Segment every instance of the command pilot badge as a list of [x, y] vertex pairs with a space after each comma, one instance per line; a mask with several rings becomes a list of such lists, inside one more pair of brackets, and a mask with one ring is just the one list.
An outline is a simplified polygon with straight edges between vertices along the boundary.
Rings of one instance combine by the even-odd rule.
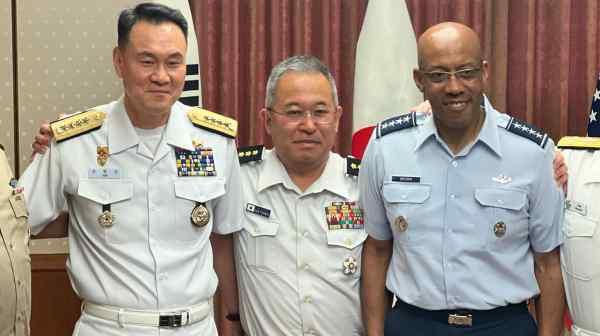
[[210, 219], [210, 214], [208, 209], [205, 205], [204, 203], [197, 203], [195, 207], [193, 209], [190, 217], [192, 224], [193, 224], [199, 227], [202, 227], [208, 224]]
[[354, 257], [350, 256], [345, 259], [343, 263], [343, 273], [346, 275], [351, 275], [356, 273], [357, 269], [357, 265], [356, 260]]
[[494, 226], [494, 234], [499, 238], [503, 237], [506, 233], [507, 228], [505, 223], [501, 221], [498, 221]]

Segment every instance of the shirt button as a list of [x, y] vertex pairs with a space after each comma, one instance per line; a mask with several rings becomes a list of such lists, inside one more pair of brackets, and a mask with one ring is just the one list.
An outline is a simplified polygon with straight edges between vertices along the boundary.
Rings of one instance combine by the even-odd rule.
[[310, 269], [310, 265], [308, 264], [304, 264], [303, 269], [305, 270], [309, 270]]
[[14, 250], [15, 249], [13, 244], [11, 243], [9, 244], [10, 248]]
[[451, 194], [448, 196], [452, 199], [455, 199], [456, 197], [456, 195], [455, 194]]
[[458, 162], [456, 161], [452, 161], [452, 163], [451, 163], [453, 167], [457, 167], [458, 166]]
[[447, 229], [447, 233], [451, 233], [449, 234], [453, 233], [453, 230], [452, 229]]
[[302, 234], [303, 237], [308, 237], [309, 234], [308, 231], [304, 231]]
[[162, 273], [160, 274], [159, 275], [159, 280], [166, 280], [168, 278], [168, 274], [166, 273]]
[[304, 302], [307, 303], [312, 303], [312, 298], [311, 296], [307, 296], [304, 298]]

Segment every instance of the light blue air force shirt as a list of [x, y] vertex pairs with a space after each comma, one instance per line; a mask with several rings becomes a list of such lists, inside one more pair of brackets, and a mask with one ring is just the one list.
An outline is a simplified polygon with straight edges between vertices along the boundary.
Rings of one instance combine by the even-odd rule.
[[[552, 162], [554, 155], [554, 144], [550, 139], [542, 145], [506, 129], [511, 118], [486, 104], [486, 117], [480, 133], [474, 142], [454, 156], [437, 132], [433, 118], [418, 118], [417, 126], [392, 132], [378, 138], [373, 134], [362, 162], [359, 180], [361, 202], [365, 212], [365, 229], [371, 237], [378, 240], [393, 240], [393, 253], [386, 279], [386, 286], [402, 301], [428, 310], [449, 309], [490, 309], [512, 303], [519, 303], [538, 294], [539, 290], [535, 277], [533, 252], [543, 253], [551, 251], [562, 243], [561, 226], [564, 196], [553, 180]], [[543, 135], [528, 129], [539, 137]]]

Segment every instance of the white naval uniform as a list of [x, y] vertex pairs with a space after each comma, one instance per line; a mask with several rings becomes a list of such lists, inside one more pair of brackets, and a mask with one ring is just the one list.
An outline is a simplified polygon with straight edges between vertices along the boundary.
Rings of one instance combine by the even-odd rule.
[[569, 169], [568, 193], [566, 202], [565, 219], [563, 230], [566, 238], [561, 250], [562, 267], [568, 304], [573, 323], [573, 335], [580, 336], [600, 336], [600, 151], [563, 149], [562, 152]]
[[[108, 113], [100, 129], [51, 145], [46, 154], [37, 156], [21, 178], [20, 184], [24, 187], [30, 213], [29, 219], [34, 233], [40, 232], [67, 204], [69, 211], [69, 240], [70, 252], [67, 267], [74, 291], [86, 302], [128, 309], [159, 311], [172, 311], [204, 303], [211, 305], [211, 300], [217, 286], [217, 276], [213, 269], [213, 255], [209, 239], [210, 233], [228, 234], [240, 230], [241, 187], [235, 140], [195, 127], [186, 114], [189, 107], [178, 102], [174, 104], [162, 138], [154, 155], [144, 146], [139, 146], [139, 139], [126, 113], [122, 99], [94, 109]], [[123, 325], [83, 313], [75, 328], [74, 335], [217, 335], [211, 309], [207, 317], [200, 322], [182, 327], [169, 329], [128, 324]], [[174, 148], [194, 150], [193, 140], [213, 150], [216, 176], [178, 177]], [[211, 216], [208, 224], [203, 227], [192, 225], [190, 215], [197, 202], [205, 202]], [[110, 227], [100, 226], [98, 219], [104, 204], [111, 204], [110, 209], [114, 217], [114, 224]], [[97, 146], [109, 146], [109, 159], [102, 168], [97, 162]], [[108, 170], [103, 178], [96, 172], [104, 167]]]
[[[334, 202], [349, 202], [358, 200], [357, 177], [346, 176], [346, 160], [334, 153], [330, 153], [328, 162], [320, 178], [303, 192], [293, 183], [274, 151], [265, 151], [262, 162], [247, 163], [241, 166], [244, 189], [244, 229], [236, 235], [235, 243], [241, 319], [244, 328], [250, 336], [282, 336], [317, 335], [330, 336], [340, 335], [349, 336], [363, 334], [359, 296], [360, 261], [362, 245], [366, 237], [362, 224], [358, 229], [330, 229], [326, 217], [326, 208]], [[344, 262], [351, 259], [355, 262], [356, 270], [345, 275]]]

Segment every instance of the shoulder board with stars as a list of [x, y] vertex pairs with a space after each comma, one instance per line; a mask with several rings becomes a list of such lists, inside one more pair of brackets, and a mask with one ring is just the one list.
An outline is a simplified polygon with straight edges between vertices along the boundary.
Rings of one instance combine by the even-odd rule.
[[358, 176], [361, 162], [361, 160], [350, 156], [346, 157], [346, 174], [350, 176]]
[[237, 120], [206, 110], [199, 108], [192, 108], [187, 114], [191, 122], [197, 127], [231, 138], [235, 138], [237, 134]]
[[261, 161], [264, 148], [264, 145], [258, 145], [254, 146], [247, 146], [238, 148], [238, 154], [239, 164], [243, 164], [251, 162]]
[[381, 122], [377, 125], [376, 133], [376, 137], [379, 138], [391, 133], [401, 130], [411, 128], [417, 126], [417, 115], [415, 111], [411, 113], [402, 115], [390, 118], [385, 120]]
[[600, 149], [600, 138], [596, 137], [584, 137], [568, 136], [560, 139], [560, 140], [556, 146], [562, 149], [589, 150], [596, 150]]
[[547, 142], [549, 137], [543, 130], [518, 119], [511, 117], [505, 127], [508, 131], [528, 139], [534, 142], [543, 148]]
[[76, 113], [50, 123], [50, 126], [53, 132], [56, 141], [59, 142], [79, 136], [100, 128], [102, 125], [106, 117], [106, 112], [95, 110], [88, 110], [82, 112]]

